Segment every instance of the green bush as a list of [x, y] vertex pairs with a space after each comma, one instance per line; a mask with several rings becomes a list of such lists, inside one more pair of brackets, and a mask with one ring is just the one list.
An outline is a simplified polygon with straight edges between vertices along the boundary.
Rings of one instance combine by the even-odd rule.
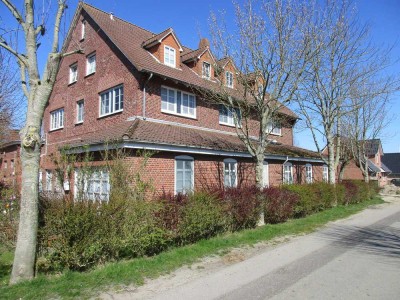
[[311, 187], [311, 185], [303, 185], [296, 184], [292, 185], [283, 185], [282, 188], [289, 191], [293, 192], [299, 196], [299, 200], [296, 204], [294, 208], [294, 217], [298, 218], [306, 216], [310, 214], [319, 210], [321, 205], [320, 200], [315, 193]]

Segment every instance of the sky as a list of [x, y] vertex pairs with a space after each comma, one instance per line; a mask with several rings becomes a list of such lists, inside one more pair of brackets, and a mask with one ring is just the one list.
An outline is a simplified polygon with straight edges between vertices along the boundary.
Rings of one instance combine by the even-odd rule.
[[[200, 1], [184, 0], [171, 0], [167, 1], [155, 0], [110, 0], [106, 1], [94, 0], [84, 1], [107, 12], [111, 12], [116, 16], [158, 34], [167, 28], [172, 27], [180, 40], [186, 46], [196, 50], [200, 37], [209, 37], [209, 25], [208, 21], [211, 11], [224, 11], [228, 24], [234, 17], [232, 0], [204, 0]], [[357, 0], [356, 5], [361, 22], [368, 22], [371, 27], [371, 35], [374, 43], [383, 46], [394, 45], [391, 55], [393, 61], [400, 60], [400, 0]], [[392, 121], [380, 136], [385, 153], [400, 152], [400, 93], [396, 93], [391, 99], [390, 117]], [[315, 150], [314, 142], [309, 131], [296, 129], [295, 136], [295, 145], [305, 148]], [[62, 24], [62, 31], [65, 35], [78, 4], [78, 0], [69, 0], [65, 19]], [[0, 3], [0, 28], [11, 28], [15, 24], [5, 6]], [[48, 49], [51, 43], [51, 36], [45, 37], [41, 40], [42, 44], [39, 49], [39, 61], [42, 70]], [[52, 2], [51, 10], [56, 2], [55, 0], [36, 0], [36, 6], [42, 11], [47, 11], [47, 2]], [[388, 69], [389, 73], [400, 75], [400, 63], [396, 62]], [[16, 0], [17, 6], [24, 1]], [[49, 18], [48, 22], [50, 25], [53, 20]]]

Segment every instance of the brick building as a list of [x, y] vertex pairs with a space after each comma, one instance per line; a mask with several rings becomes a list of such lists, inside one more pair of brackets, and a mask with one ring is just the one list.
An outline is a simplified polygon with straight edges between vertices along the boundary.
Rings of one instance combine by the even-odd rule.
[[[139, 164], [140, 158], [135, 155], [136, 149], [146, 149], [158, 151], [148, 161], [145, 176], [152, 181], [156, 191], [182, 192], [215, 184], [232, 186], [255, 182], [254, 163], [242, 142], [237, 137], [232, 109], [214, 104], [195, 92], [199, 88], [208, 89], [219, 79], [234, 96], [237, 86], [235, 66], [229, 58], [215, 59], [205, 38], [200, 41], [198, 49], [190, 49], [183, 45], [171, 27], [159, 34], [155, 34], [87, 4], [80, 3], [76, 12], [64, 45], [64, 52], [75, 51], [78, 45], [86, 54], [74, 54], [63, 58], [57, 76], [56, 83], [44, 115], [45, 144], [42, 148], [41, 175], [44, 190], [51, 190], [55, 188], [54, 165], [50, 158], [61, 146], [69, 145], [74, 152], [88, 150], [95, 153], [109, 147], [108, 141], [118, 140], [118, 147], [132, 150], [125, 160], [132, 169]], [[274, 142], [266, 149], [264, 167], [265, 185], [278, 185], [284, 183], [320, 181], [327, 178], [327, 169], [317, 153], [293, 146], [293, 128], [298, 118], [289, 108], [282, 107], [278, 113], [284, 121], [270, 124], [270, 138]], [[109, 197], [109, 174], [100, 168], [88, 181], [86, 192], [89, 197]], [[252, 135], [257, 136], [257, 121], [253, 119]], [[97, 155], [93, 165], [101, 165], [101, 159]], [[71, 187], [63, 187], [72, 191], [77, 187], [73, 182]], [[76, 169], [75, 180], [79, 175], [79, 169]], [[221, 70], [217, 75], [215, 65]]]
[[7, 130], [5, 134], [1, 137], [0, 148], [0, 181], [7, 186], [12, 188], [17, 191], [19, 189], [21, 182], [21, 176], [20, 153], [20, 139], [18, 130]]

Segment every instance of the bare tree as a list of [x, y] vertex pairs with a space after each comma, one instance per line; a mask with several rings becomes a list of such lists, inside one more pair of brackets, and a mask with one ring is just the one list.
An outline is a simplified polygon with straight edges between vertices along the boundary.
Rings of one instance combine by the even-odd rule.
[[356, 108], [351, 100], [351, 92], [358, 85], [377, 75], [387, 64], [382, 58], [381, 51], [371, 44], [367, 25], [360, 24], [349, 1], [343, 0], [341, 1], [328, 1], [325, 6], [317, 9], [313, 19], [316, 35], [311, 45], [312, 49], [318, 49], [317, 54], [313, 56], [307, 71], [307, 79], [301, 90], [297, 95], [299, 111], [306, 125], [310, 130], [318, 151], [321, 152], [320, 137], [324, 138], [328, 152], [328, 156], [320, 155], [329, 168], [329, 182], [334, 185], [336, 181], [336, 171], [340, 162], [341, 149], [342, 123], [343, 117]]
[[[263, 164], [266, 150], [271, 141], [269, 134], [275, 121], [288, 122], [281, 110], [291, 101], [304, 76], [304, 72], [311, 55], [309, 50], [312, 37], [308, 24], [311, 8], [301, 1], [284, 1], [280, 0], [262, 1], [255, 1], [249, 0], [244, 5], [234, 4], [236, 15], [234, 23], [227, 26], [222, 15], [213, 13], [210, 19], [210, 27], [214, 51], [217, 57], [223, 60], [230, 60], [235, 67], [235, 78], [234, 87], [227, 85], [224, 78], [225, 74], [217, 63], [216, 67], [219, 78], [216, 84], [210, 83], [210, 87], [203, 92], [204, 99], [224, 106], [233, 114], [236, 131], [239, 137], [256, 163], [256, 183], [260, 188], [263, 183]], [[235, 28], [231, 32], [228, 28]]]
[[[44, 22], [47, 17], [36, 18], [34, 0], [24, 0], [23, 9], [19, 9], [11, 0], [0, 0], [12, 15], [15, 21], [15, 31], [23, 31], [24, 50], [20, 50], [16, 47], [11, 47], [12, 43], [8, 42], [3, 37], [0, 41], [0, 46], [10, 52], [16, 59], [19, 67], [23, 93], [27, 99], [27, 110], [25, 126], [20, 130], [21, 145], [22, 184], [21, 193], [21, 207], [17, 241], [10, 283], [13, 284], [25, 279], [31, 279], [34, 275], [34, 269], [38, 222], [38, 177], [41, 139], [40, 132], [45, 107], [52, 91], [55, 81], [58, 68], [62, 57], [72, 53], [62, 53], [59, 46], [59, 40], [60, 24], [67, 6], [65, 0], [58, 0], [55, 12], [53, 30], [46, 29]], [[52, 33], [52, 44], [48, 54], [43, 73], [39, 72], [38, 58], [39, 38], [47, 33]]]

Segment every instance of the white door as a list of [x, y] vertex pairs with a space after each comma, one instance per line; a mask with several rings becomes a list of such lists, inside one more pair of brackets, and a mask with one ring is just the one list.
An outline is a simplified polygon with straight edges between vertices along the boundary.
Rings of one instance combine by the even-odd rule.
[[263, 186], [265, 187], [269, 187], [269, 168], [268, 163], [269, 162], [265, 161], [263, 163]]

